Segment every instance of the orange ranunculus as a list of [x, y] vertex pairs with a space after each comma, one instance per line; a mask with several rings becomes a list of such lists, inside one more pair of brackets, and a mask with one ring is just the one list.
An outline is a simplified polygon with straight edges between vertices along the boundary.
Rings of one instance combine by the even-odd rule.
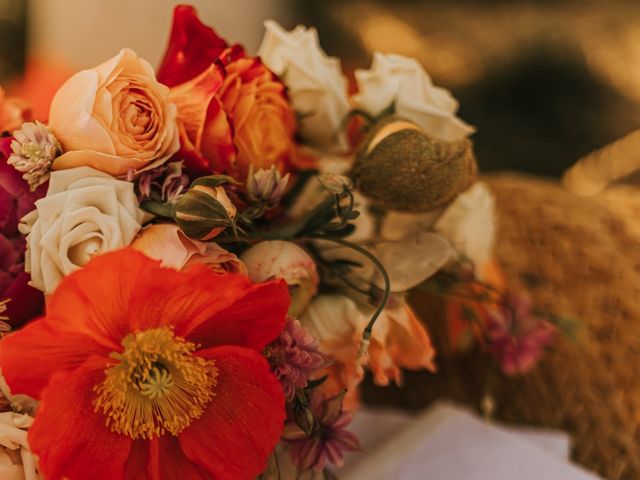
[[11, 390], [42, 400], [28, 439], [33, 452], [39, 456], [41, 473], [48, 479], [111, 480], [140, 478], [201, 480], [215, 478], [252, 479], [261, 473], [282, 432], [285, 417], [283, 392], [261, 351], [281, 333], [289, 301], [287, 286], [281, 281], [253, 285], [244, 275], [217, 275], [201, 264], [179, 272], [169, 269], [129, 248], [95, 257], [86, 267], [66, 277], [49, 300], [47, 315], [1, 341], [0, 366]]
[[158, 72], [158, 79], [171, 87], [171, 101], [177, 105], [181, 136], [181, 157], [185, 159], [188, 170], [201, 174], [225, 172], [244, 182], [251, 164], [256, 169], [270, 168], [274, 164], [282, 173], [294, 162], [295, 152], [294, 134], [296, 128], [295, 115], [287, 99], [284, 85], [257, 57], [248, 57], [240, 45], [230, 46], [210, 28], [201, 23], [193, 7], [179, 6], [175, 9], [171, 36], [166, 53]]

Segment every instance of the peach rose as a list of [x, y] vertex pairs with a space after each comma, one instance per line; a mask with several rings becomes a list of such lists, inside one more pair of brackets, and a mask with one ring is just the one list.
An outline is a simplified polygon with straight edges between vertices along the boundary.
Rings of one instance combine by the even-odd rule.
[[247, 269], [237, 256], [227, 251], [215, 243], [205, 243], [189, 239], [175, 224], [154, 224], [143, 230], [137, 239], [133, 242], [132, 247], [150, 257], [162, 261], [162, 265], [179, 270], [195, 264], [204, 264], [210, 267], [215, 273], [236, 273], [247, 274]]
[[53, 165], [54, 170], [66, 169], [81, 166], [89, 166], [115, 176], [122, 176], [131, 171], [135, 173], [158, 166], [168, 160], [179, 148], [179, 138], [176, 120], [177, 113], [175, 105], [169, 102], [169, 88], [159, 83], [150, 64], [136, 55], [132, 50], [122, 49], [119, 54], [97, 67], [77, 73], [60, 88], [52, 101], [49, 118], [49, 126], [61, 143], [65, 153], [56, 159]]

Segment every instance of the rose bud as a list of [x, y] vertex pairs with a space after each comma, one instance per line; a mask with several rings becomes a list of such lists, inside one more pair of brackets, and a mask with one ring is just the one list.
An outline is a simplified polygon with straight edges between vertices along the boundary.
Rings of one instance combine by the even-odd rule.
[[359, 191], [384, 208], [395, 210], [417, 212], [431, 210], [445, 206], [459, 194], [470, 186], [477, 174], [477, 168], [471, 142], [467, 139], [453, 142], [445, 142], [429, 137], [416, 124], [398, 117], [393, 116], [385, 118], [374, 125], [358, 150], [355, 163], [351, 173]]
[[274, 208], [278, 205], [284, 194], [289, 180], [290, 174], [282, 176], [273, 164], [270, 169], [261, 169], [254, 173], [254, 167], [250, 166], [247, 182], [247, 194], [250, 201], [254, 203], [263, 203], [266, 209], [270, 209]]
[[261, 242], [255, 245], [241, 255], [241, 259], [247, 268], [249, 276], [253, 282], [258, 283], [277, 278], [284, 279], [289, 286], [291, 297], [291, 305], [289, 309], [289, 315], [296, 317], [302, 312], [317, 292], [319, 278], [314, 261], [303, 249], [291, 242], [277, 240]]
[[182, 231], [190, 238], [205, 241], [211, 240], [218, 235], [226, 228], [232, 225], [237, 212], [235, 207], [222, 186], [210, 186], [198, 184], [194, 186], [177, 201], [175, 209], [175, 220]]

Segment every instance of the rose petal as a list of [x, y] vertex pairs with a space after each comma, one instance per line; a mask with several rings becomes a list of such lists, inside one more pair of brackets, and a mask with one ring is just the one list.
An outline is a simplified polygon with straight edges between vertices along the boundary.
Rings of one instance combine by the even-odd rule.
[[180, 5], [174, 9], [173, 24], [168, 46], [158, 71], [157, 77], [159, 81], [171, 87], [193, 78], [202, 72], [218, 59], [220, 55], [227, 47], [227, 42], [216, 34], [213, 29], [202, 24], [197, 15], [197, 11], [192, 6]]

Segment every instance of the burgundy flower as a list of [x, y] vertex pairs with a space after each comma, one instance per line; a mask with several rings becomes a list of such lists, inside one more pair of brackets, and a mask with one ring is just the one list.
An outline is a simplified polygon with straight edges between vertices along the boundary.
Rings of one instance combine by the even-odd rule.
[[543, 355], [546, 347], [553, 341], [556, 331], [555, 326], [545, 319], [534, 314], [530, 310], [530, 302], [522, 296], [509, 296], [503, 305], [489, 312], [487, 320], [487, 331], [489, 342], [489, 349], [498, 361], [505, 375], [516, 375], [526, 373], [534, 367]]
[[9, 318], [8, 322], [15, 327], [42, 313], [44, 302], [42, 293], [28, 285], [29, 276], [24, 270], [24, 263], [25, 241], [17, 229], [20, 218], [33, 209], [35, 201], [45, 195], [47, 184], [42, 185], [34, 192], [30, 192], [28, 184], [21, 178], [21, 174], [6, 162], [11, 153], [11, 137], [1, 137], [0, 142], [0, 301], [7, 298], [11, 299], [4, 314]]
[[353, 433], [347, 431], [346, 428], [353, 418], [353, 414], [342, 410], [344, 393], [327, 399], [321, 392], [315, 390], [310, 394], [309, 407], [297, 422], [293, 420], [287, 422], [283, 436], [283, 440], [290, 444], [292, 461], [300, 471], [305, 471], [311, 469], [322, 470], [328, 462], [339, 467], [343, 465], [345, 452], [363, 451], [357, 438]]
[[292, 317], [288, 317], [283, 332], [272, 344], [267, 347], [266, 353], [275, 375], [281, 383], [287, 401], [293, 400], [297, 389], [306, 387], [310, 377], [314, 372], [327, 364], [324, 356], [318, 352], [319, 343], [300, 322]]

